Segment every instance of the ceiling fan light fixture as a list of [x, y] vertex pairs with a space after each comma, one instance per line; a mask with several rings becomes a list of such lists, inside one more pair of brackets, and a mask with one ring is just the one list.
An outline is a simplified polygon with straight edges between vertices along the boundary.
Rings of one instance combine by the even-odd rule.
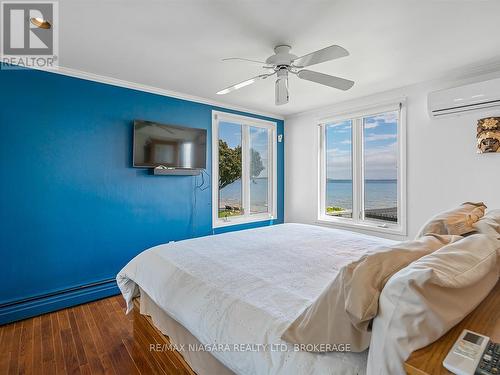
[[36, 17], [31, 17], [30, 20], [31, 24], [32, 24], [37, 27], [43, 29], [50, 29], [52, 28], [52, 24], [48, 21], [42, 18]]
[[288, 69], [280, 69], [277, 73], [277, 79], [275, 83], [275, 105], [282, 105], [287, 104], [289, 100], [288, 81]]

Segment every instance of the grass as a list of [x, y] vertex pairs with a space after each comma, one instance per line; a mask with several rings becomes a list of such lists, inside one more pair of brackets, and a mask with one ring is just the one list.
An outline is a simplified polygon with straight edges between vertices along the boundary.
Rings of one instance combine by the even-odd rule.
[[329, 214], [338, 213], [344, 211], [345, 211], [345, 209], [340, 207], [332, 206], [330, 206], [326, 208], [326, 213]]
[[237, 216], [241, 216], [243, 213], [242, 211], [236, 210], [224, 210], [218, 212], [218, 217], [221, 218]]

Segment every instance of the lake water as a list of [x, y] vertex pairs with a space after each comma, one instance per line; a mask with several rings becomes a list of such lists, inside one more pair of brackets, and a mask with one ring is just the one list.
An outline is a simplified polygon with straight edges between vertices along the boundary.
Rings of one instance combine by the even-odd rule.
[[[268, 198], [267, 200], [268, 190], [268, 178], [258, 178], [251, 181], [250, 188], [250, 200], [251, 212], [267, 212]], [[224, 208], [226, 205], [234, 207], [242, 207], [241, 194], [241, 180], [238, 180], [220, 190], [220, 196], [219, 209]]]
[[[365, 209], [388, 208], [397, 207], [397, 180], [365, 180]], [[328, 180], [327, 185], [327, 189], [326, 206], [334, 206], [352, 210], [352, 180]]]
[[[365, 187], [365, 207], [368, 209], [397, 207], [397, 180], [367, 180]], [[327, 189], [326, 206], [332, 206], [341, 207], [345, 209], [352, 209], [352, 180], [328, 180], [327, 185]], [[254, 179], [250, 186], [251, 198], [251, 208], [253, 212], [258, 211], [258, 212], [265, 211], [267, 206], [267, 178]], [[227, 205], [241, 207], [241, 181], [238, 180], [221, 190], [220, 195], [221, 201], [219, 206], [223, 207]], [[314, 205], [316, 203], [311, 200], [310, 204]]]

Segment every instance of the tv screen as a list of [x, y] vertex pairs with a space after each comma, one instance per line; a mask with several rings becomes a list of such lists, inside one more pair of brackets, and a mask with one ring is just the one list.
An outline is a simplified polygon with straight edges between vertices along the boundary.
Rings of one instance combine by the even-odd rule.
[[151, 122], [135, 120], [134, 128], [133, 163], [134, 167], [152, 167], [163, 166], [171, 168], [194, 169], [202, 169], [206, 168], [206, 147], [207, 131], [203, 129], [164, 125]]

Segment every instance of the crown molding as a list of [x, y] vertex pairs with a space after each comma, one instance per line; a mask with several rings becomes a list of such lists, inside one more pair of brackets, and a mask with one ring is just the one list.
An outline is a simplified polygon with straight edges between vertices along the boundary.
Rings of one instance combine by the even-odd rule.
[[391, 93], [396, 93], [395, 96], [407, 96], [400, 93], [422, 85], [441, 84], [453, 83], [451, 87], [455, 87], [458, 85], [463, 85], [476, 82], [478, 80], [495, 78], [500, 76], [500, 59], [492, 59], [481, 64], [469, 65], [449, 71], [449, 72], [431, 77], [425, 80], [398, 87], [392, 88], [378, 92], [374, 92], [344, 100], [335, 101], [325, 105], [289, 114], [285, 116], [285, 120], [290, 120], [306, 116], [315, 116], [319, 113], [331, 111], [332, 106], [343, 106], [349, 103], [354, 103], [358, 101], [381, 96], [390, 96]]
[[43, 71], [86, 80], [121, 87], [168, 97], [209, 105], [220, 108], [233, 110], [266, 117], [274, 119], [284, 120], [284, 116], [273, 113], [265, 112], [250, 108], [232, 105], [197, 96], [191, 95], [147, 85], [140, 84], [128, 81], [91, 73], [75, 69], [60, 66], [56, 69], [37, 69]]

